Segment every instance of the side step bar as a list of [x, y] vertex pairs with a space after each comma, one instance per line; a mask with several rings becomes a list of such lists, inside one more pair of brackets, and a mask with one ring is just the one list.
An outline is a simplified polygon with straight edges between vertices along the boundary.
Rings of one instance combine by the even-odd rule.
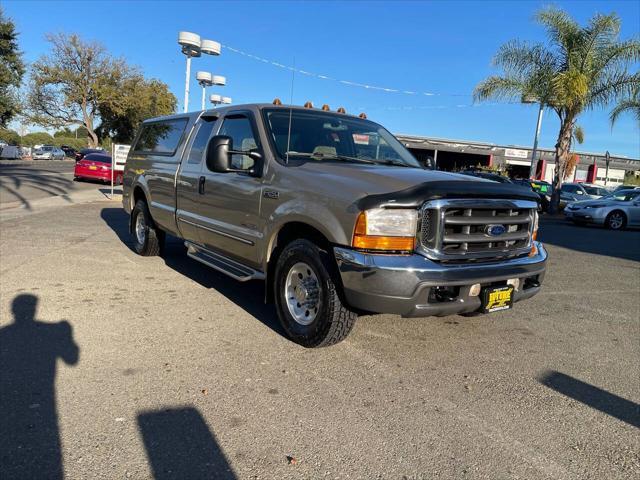
[[192, 258], [216, 270], [225, 274], [238, 281], [244, 282], [251, 280], [264, 280], [266, 275], [260, 272], [229, 258], [206, 249], [199, 245], [185, 241], [185, 245], [188, 249], [187, 255]]

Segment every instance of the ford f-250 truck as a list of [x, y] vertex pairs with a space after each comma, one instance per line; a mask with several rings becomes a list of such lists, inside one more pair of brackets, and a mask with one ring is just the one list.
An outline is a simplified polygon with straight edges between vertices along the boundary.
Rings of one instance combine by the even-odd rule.
[[273, 301], [283, 327], [291, 339], [307, 347], [325, 346], [341, 341], [350, 333], [359, 312], [394, 313], [408, 318], [504, 310], [540, 291], [548, 253], [536, 239], [538, 195], [528, 189], [457, 174], [425, 169], [395, 137], [378, 124], [361, 117], [310, 108], [265, 104], [251, 104], [151, 119], [143, 122], [128, 156], [124, 173], [123, 206], [128, 213], [136, 251], [143, 256], [160, 254], [166, 233], [184, 239], [189, 256], [239, 281], [258, 279], [266, 282], [267, 301]]

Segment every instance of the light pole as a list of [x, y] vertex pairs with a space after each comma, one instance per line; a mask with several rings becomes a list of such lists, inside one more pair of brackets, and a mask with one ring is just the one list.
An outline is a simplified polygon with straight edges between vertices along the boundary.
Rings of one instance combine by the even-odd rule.
[[609, 185], [608, 184], [609, 165], [610, 163], [610, 155], [609, 151], [606, 151], [605, 156], [606, 167], [605, 178], [605, 186]]
[[534, 179], [536, 172], [536, 165], [537, 167], [536, 156], [539, 136], [541, 128], [542, 119], [544, 108], [544, 103], [537, 98], [533, 96], [527, 95], [522, 98], [522, 103], [539, 103], [539, 109], [538, 114], [532, 154], [530, 170], [529, 178]]
[[201, 71], [197, 73], [197, 79], [202, 88], [202, 110], [205, 110], [206, 102], [206, 87], [211, 86], [222, 86], [226, 85], [226, 77], [218, 75], [213, 75], [208, 72], [203, 72]]
[[210, 102], [215, 106], [217, 106], [221, 104], [231, 104], [233, 100], [229, 97], [224, 97], [217, 94], [212, 94], [210, 97]]
[[191, 32], [179, 32], [178, 42], [182, 49], [182, 53], [187, 57], [186, 66], [185, 88], [184, 99], [184, 112], [188, 112], [189, 92], [189, 87], [191, 63], [191, 57], [200, 57], [202, 53], [213, 55], [219, 55], [221, 47], [219, 43], [211, 40], [201, 40], [200, 36]]

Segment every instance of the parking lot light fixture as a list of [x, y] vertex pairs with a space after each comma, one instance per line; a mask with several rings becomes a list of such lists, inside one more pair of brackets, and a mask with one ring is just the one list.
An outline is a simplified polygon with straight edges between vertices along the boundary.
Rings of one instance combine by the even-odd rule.
[[205, 110], [206, 87], [213, 85], [212, 74], [208, 72], [198, 71], [196, 77], [199, 84], [202, 88], [202, 103], [201, 101], [202, 110]]
[[221, 49], [221, 44], [215, 41], [204, 39], [201, 42], [201, 49], [202, 53], [210, 55], [216, 56], [220, 55]]
[[189, 92], [189, 85], [191, 65], [191, 57], [201, 57], [201, 40], [199, 35], [191, 32], [183, 32], [179, 32], [178, 42], [182, 49], [182, 53], [186, 56], [186, 74], [185, 81], [184, 104], [184, 112], [188, 112]]
[[[184, 102], [184, 113], [188, 112], [189, 94], [189, 89], [191, 62], [191, 57], [200, 57], [202, 53], [215, 56], [220, 55], [221, 49], [221, 43], [211, 40], [201, 39], [199, 35], [191, 32], [184, 32], [179, 32], [178, 41], [182, 49], [182, 53], [187, 57]], [[203, 96], [202, 105], [204, 109], [206, 95], [203, 91]]]
[[222, 102], [222, 98], [220, 95], [216, 94], [212, 94], [210, 97], [210, 101], [214, 106], [215, 107], [221, 104]]
[[231, 104], [232, 102], [232, 101], [231, 97], [225, 97], [227, 96], [223, 97], [222, 98], [222, 103], [225, 104]]

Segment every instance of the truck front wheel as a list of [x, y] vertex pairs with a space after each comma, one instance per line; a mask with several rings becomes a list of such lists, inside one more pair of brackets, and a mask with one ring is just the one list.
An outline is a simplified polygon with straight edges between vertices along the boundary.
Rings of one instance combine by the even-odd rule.
[[139, 255], [146, 256], [156, 256], [160, 254], [161, 249], [164, 239], [164, 232], [157, 228], [148, 210], [146, 202], [142, 200], [138, 200], [135, 205], [131, 213], [132, 219], [132, 231], [134, 239], [134, 249]]
[[279, 319], [284, 329], [292, 340], [306, 347], [322, 347], [338, 343], [348, 336], [356, 321], [357, 314], [349, 310], [343, 303], [338, 292], [339, 287], [335, 284], [330, 273], [331, 269], [329, 254], [307, 240], [295, 240], [284, 248], [277, 261], [274, 278], [274, 297]]

